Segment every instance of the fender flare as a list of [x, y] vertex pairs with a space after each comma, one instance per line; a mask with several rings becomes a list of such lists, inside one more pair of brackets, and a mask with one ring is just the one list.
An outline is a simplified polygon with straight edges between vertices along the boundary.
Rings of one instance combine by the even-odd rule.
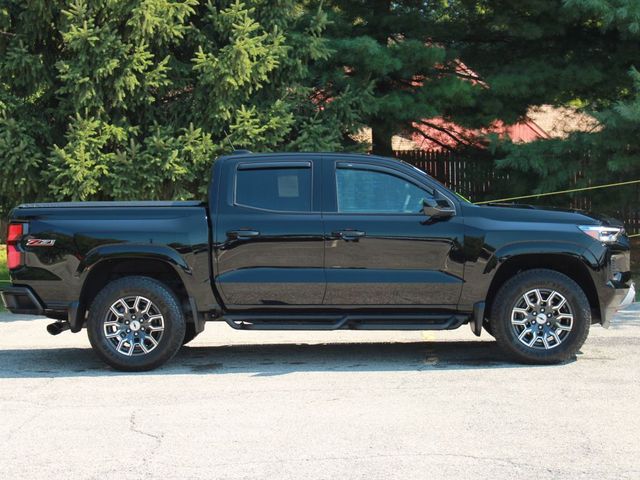
[[164, 245], [142, 244], [135, 244], [128, 243], [124, 244], [103, 245], [95, 248], [89, 251], [79, 264], [75, 273], [76, 276], [83, 276], [88, 274], [95, 266], [104, 261], [117, 259], [130, 258], [148, 258], [162, 261], [171, 265], [181, 277], [192, 274], [191, 269], [182, 257], [176, 250]]
[[[193, 280], [191, 268], [176, 250], [164, 245], [142, 244], [135, 244], [128, 243], [122, 244], [101, 245], [89, 251], [87, 255], [80, 261], [74, 275], [80, 282], [82, 286], [76, 307], [69, 310], [68, 319], [72, 332], [79, 332], [84, 322], [84, 315], [88, 307], [84, 301], [87, 284], [87, 280], [91, 273], [98, 266], [113, 260], [136, 259], [147, 259], [160, 261], [170, 266], [176, 273], [186, 289], [191, 307], [196, 308], [190, 287]], [[200, 328], [199, 315], [194, 311], [196, 326]]]
[[[512, 260], [517, 261], [518, 258], [552, 255], [565, 257], [580, 265], [582, 271], [581, 276], [582, 280], [574, 279], [585, 289], [585, 293], [592, 291], [594, 298], [589, 300], [595, 300], [594, 305], [599, 308], [602, 301], [597, 285], [598, 280], [599, 264], [598, 260], [588, 248], [578, 243], [566, 242], [546, 242], [526, 241], [511, 244], [507, 244], [497, 249], [487, 261], [481, 273], [476, 270], [476, 276], [486, 278], [479, 283], [483, 286], [481, 291], [476, 290], [475, 295], [483, 297], [489, 306], [493, 291], [495, 295], [496, 282], [501, 275], [501, 270]], [[540, 268], [551, 268], [541, 262]]]
[[584, 246], [577, 243], [563, 241], [525, 241], [506, 244], [498, 248], [488, 260], [483, 273], [486, 274], [491, 274], [492, 280], [494, 275], [503, 264], [511, 258], [523, 255], [542, 255], [547, 254], [566, 255], [582, 261], [582, 262], [591, 266], [594, 263], [587, 257], [588, 249]]

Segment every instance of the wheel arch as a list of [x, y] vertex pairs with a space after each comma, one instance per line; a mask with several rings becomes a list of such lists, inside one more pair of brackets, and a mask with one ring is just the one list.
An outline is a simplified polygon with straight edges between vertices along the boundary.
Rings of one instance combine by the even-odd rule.
[[71, 322], [71, 330], [75, 332], [79, 331], [85, 323], [88, 311], [97, 294], [111, 281], [128, 276], [146, 276], [162, 282], [176, 295], [185, 313], [187, 322], [196, 323], [197, 319], [197, 309], [184, 277], [190, 273], [188, 267], [179, 256], [177, 260], [174, 255], [160, 254], [153, 254], [148, 251], [138, 253], [121, 253], [110, 255], [105, 254], [88, 256], [88, 260], [79, 273], [82, 279], [82, 283], [75, 318]]
[[486, 297], [486, 312], [490, 312], [496, 295], [500, 288], [506, 281], [522, 271], [537, 269], [545, 269], [555, 271], [563, 274], [570, 278], [578, 284], [584, 292], [589, 302], [592, 314], [593, 323], [600, 322], [600, 304], [596, 286], [587, 266], [580, 257], [566, 253], [534, 253], [516, 255], [508, 258], [501, 263], [491, 281]]

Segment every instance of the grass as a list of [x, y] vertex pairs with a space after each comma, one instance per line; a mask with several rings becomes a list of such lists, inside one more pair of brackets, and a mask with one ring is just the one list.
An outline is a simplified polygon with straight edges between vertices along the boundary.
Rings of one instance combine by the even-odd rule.
[[7, 266], [6, 261], [6, 249], [5, 245], [0, 245], [0, 282], [9, 282], [9, 275]]
[[[6, 261], [6, 248], [4, 245], [0, 245], [0, 286], [9, 282], [9, 275], [7, 266]], [[4, 307], [0, 299], [0, 312], [4, 311]]]

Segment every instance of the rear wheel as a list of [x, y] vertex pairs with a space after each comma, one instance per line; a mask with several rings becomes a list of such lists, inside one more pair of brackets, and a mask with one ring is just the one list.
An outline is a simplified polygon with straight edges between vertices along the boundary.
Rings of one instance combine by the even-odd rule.
[[491, 330], [499, 345], [511, 356], [520, 362], [546, 364], [559, 363], [573, 358], [587, 338], [591, 321], [590, 305], [581, 287], [564, 274], [547, 269], [536, 269], [523, 272], [510, 279], [500, 288], [493, 304], [491, 315]]
[[131, 276], [119, 279], [110, 283], [97, 295], [90, 308], [87, 330], [90, 342], [97, 355], [105, 362], [118, 370], [131, 371], [143, 371], [158, 367], [173, 357], [180, 347], [185, 336], [185, 319], [178, 300], [170, 289], [159, 281], [146, 277]]

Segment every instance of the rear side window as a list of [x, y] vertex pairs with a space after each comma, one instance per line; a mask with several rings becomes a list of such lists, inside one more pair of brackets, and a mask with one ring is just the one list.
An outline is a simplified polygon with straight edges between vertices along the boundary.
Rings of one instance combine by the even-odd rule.
[[311, 212], [312, 180], [311, 167], [277, 168], [264, 168], [238, 169], [236, 176], [236, 189], [235, 204], [267, 210], [296, 212]]

